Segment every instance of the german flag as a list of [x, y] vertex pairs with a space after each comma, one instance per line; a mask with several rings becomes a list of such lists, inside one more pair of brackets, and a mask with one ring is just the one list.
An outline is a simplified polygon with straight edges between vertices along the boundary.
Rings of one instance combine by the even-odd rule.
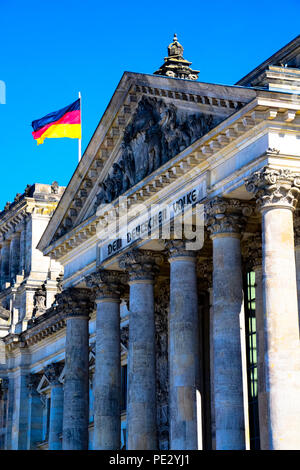
[[43, 143], [46, 138], [58, 138], [65, 137], [81, 139], [81, 123], [80, 98], [71, 104], [57, 111], [50, 113], [43, 117], [32, 122], [33, 131], [32, 134], [38, 145]]

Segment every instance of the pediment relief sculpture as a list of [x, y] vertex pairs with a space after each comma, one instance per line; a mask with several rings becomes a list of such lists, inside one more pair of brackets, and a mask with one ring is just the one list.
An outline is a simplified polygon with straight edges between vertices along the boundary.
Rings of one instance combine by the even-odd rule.
[[161, 99], [144, 96], [140, 101], [132, 120], [125, 130], [119, 160], [112, 165], [112, 170], [103, 182], [99, 183], [100, 189], [96, 197], [95, 210], [100, 204], [109, 203], [161, 166], [205, 134], [217, 124], [216, 116], [209, 114], [191, 112], [177, 108], [174, 104], [168, 104]]

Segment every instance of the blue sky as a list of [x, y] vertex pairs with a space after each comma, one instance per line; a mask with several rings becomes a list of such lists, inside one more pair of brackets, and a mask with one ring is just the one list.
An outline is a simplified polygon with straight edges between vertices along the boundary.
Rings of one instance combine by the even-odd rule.
[[6, 104], [0, 104], [0, 210], [29, 184], [36, 182], [51, 184], [55, 179], [62, 185], [67, 185], [77, 165], [77, 139], [46, 139], [43, 145], [37, 146], [31, 135], [31, 121], [67, 105], [76, 99], [80, 90], [82, 97], [82, 149], [85, 149], [124, 71], [152, 73], [160, 66], [175, 32], [184, 48], [184, 57], [193, 62], [192, 67], [200, 70], [199, 81], [226, 84], [232, 84], [299, 34], [300, 0], [266, 0], [246, 2], [236, 1], [220, 1], [183, 0], [145, 2], [141, 1], [61, 0], [44, 1], [0, 0], [0, 79], [6, 84]]

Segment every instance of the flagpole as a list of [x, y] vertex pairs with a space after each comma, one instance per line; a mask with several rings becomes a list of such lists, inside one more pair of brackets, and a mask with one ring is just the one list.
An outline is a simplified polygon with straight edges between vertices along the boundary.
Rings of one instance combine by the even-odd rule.
[[[80, 162], [81, 158], [81, 139], [82, 138], [78, 139], [78, 162]], [[82, 126], [81, 109], [81, 94], [79, 91], [78, 96], [80, 100], [80, 121], [81, 129], [82, 131]]]

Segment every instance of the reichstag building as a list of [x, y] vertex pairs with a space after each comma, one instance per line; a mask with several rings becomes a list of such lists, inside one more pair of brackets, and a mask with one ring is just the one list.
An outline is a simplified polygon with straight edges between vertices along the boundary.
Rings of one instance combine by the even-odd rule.
[[26, 187], [0, 214], [1, 267], [0, 272], [0, 448], [9, 450], [158, 449], [189, 450], [300, 449], [300, 353], [299, 334], [300, 246], [300, 216], [297, 203], [300, 195], [300, 35], [232, 86], [199, 82], [198, 73], [185, 58], [176, 34], [161, 67], [152, 74], [124, 73], [67, 187], [37, 183]]

